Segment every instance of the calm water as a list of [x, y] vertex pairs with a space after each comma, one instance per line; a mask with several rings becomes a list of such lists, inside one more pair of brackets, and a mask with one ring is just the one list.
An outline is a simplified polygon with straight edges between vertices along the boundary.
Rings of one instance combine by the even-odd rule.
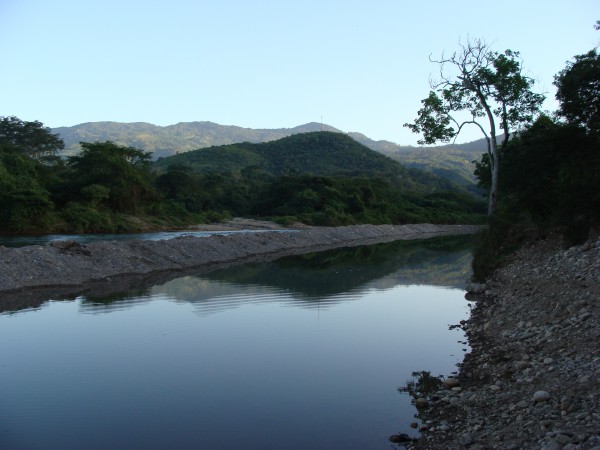
[[395, 447], [387, 441], [390, 435], [402, 432], [416, 435], [409, 427], [416, 413], [408, 395], [399, 393], [414, 371], [429, 370], [435, 375], [451, 373], [463, 356], [462, 332], [447, 329], [469, 315], [461, 286], [469, 274], [470, 253], [465, 238], [387, 244], [332, 251], [237, 267], [196, 277], [188, 276], [142, 290], [112, 296], [48, 301], [39, 308], [0, 314], [0, 449], [377, 449]]

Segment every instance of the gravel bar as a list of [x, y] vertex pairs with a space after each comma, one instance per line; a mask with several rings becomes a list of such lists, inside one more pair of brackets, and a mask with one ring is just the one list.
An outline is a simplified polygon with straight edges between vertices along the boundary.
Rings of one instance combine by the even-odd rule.
[[137, 240], [96, 242], [83, 245], [70, 241], [57, 241], [45, 246], [37, 245], [18, 248], [0, 247], [0, 306], [9, 293], [17, 293], [32, 289], [64, 287], [81, 287], [88, 283], [102, 281], [109, 284], [114, 277], [150, 275], [166, 271], [181, 271], [229, 265], [345, 246], [353, 246], [398, 240], [419, 239], [445, 235], [472, 234], [482, 227], [471, 225], [448, 225], [412, 224], [408, 225], [361, 225], [338, 227], [311, 227], [287, 232], [275, 231], [194, 237], [188, 236], [159, 241]]

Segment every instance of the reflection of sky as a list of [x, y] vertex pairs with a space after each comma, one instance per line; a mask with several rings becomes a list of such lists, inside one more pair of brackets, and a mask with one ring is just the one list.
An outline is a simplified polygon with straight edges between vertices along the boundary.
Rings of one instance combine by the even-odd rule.
[[[347, 294], [350, 301], [339, 300], [325, 308], [289, 308], [295, 301], [290, 293], [248, 285], [235, 292], [235, 286], [223, 283], [221, 297], [193, 302], [176, 300], [166, 292], [126, 300], [123, 308], [104, 309], [105, 314], [81, 314], [89, 311], [80, 299], [69, 302], [50, 302], [37, 310], [0, 316], [0, 386], [5, 386], [0, 412], [6, 442], [25, 449], [59, 441], [63, 447], [79, 448], [93, 436], [98, 448], [117, 447], [126, 443], [133, 447], [227, 448], [232, 434], [244, 436], [245, 446], [257, 448], [384, 448], [391, 433], [407, 432], [414, 413], [408, 398], [396, 392], [414, 371], [430, 370], [434, 375], [451, 372], [461, 358], [460, 331], [447, 329], [468, 315], [462, 291], [428, 286], [397, 286], [386, 290], [368, 287]], [[216, 315], [207, 313], [214, 301], [232, 302], [236, 307], [221, 308]], [[64, 424], [69, 424], [69, 433], [64, 434]]]
[[[398, 392], [415, 371], [430, 371], [435, 375], [451, 373], [462, 358], [462, 331], [447, 329], [469, 315], [462, 290], [450, 287], [468, 265], [469, 256], [462, 251], [446, 258], [417, 258], [412, 266], [381, 257], [381, 266], [349, 257], [353, 252], [323, 255], [303, 265], [287, 259], [283, 264], [248, 265], [198, 276], [185, 276], [163, 284], [106, 298], [46, 302], [38, 309], [0, 315], [0, 425], [0, 448], [87, 448], [92, 435], [97, 448], [227, 448], [242, 439], [246, 448], [277, 449], [333, 448], [356, 449], [388, 447], [388, 436], [399, 432], [414, 433], [409, 427], [415, 412], [407, 395]], [[423, 284], [423, 280], [441, 280], [445, 288]]]

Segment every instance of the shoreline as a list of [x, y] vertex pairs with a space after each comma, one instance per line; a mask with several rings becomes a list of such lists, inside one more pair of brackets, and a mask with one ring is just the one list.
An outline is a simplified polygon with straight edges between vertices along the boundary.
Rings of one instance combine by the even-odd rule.
[[472, 349], [459, 365], [458, 375], [445, 380], [443, 388], [420, 401], [427, 407], [419, 409], [421, 439], [406, 446], [415, 449], [520, 449], [567, 450], [600, 449], [600, 241], [589, 241], [583, 245], [563, 250], [557, 242], [539, 241], [518, 251], [504, 267], [495, 271], [487, 282], [482, 293], [474, 298], [475, 302], [469, 319], [461, 324]]
[[101, 241], [84, 244], [67, 241], [56, 241], [49, 245], [38, 245], [22, 247], [0, 247], [0, 310], [4, 309], [2, 304], [27, 300], [33, 302], [47, 295], [73, 296], [91, 289], [110, 291], [120, 287], [180, 276], [184, 273], [213, 270], [217, 268], [254, 261], [272, 260], [284, 256], [343, 247], [364, 245], [401, 240], [476, 233], [482, 227], [477, 225], [449, 225], [411, 224], [407, 225], [358, 225], [339, 227], [306, 227], [285, 233], [275, 230], [258, 233], [249, 233], [192, 237], [186, 236], [160, 241], [141, 240]]

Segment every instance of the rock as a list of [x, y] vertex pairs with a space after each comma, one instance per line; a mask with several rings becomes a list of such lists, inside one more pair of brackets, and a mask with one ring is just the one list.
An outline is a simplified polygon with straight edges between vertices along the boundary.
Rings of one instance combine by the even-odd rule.
[[471, 434], [467, 433], [460, 435], [459, 439], [458, 437], [458, 442], [462, 445], [467, 446], [472, 445], [474, 442], [474, 440]]
[[425, 398], [424, 398], [420, 397], [422, 398], [417, 398], [415, 401], [415, 406], [418, 408], [426, 408], [429, 404], [428, 400]]
[[571, 437], [564, 434], [557, 434], [559, 435], [555, 436], [554, 440], [563, 446], [572, 442], [572, 441]]
[[488, 288], [489, 287], [485, 284], [475, 283], [470, 282], [466, 284], [465, 289], [468, 293], [472, 294], [476, 294], [478, 295], [484, 293]]
[[390, 442], [395, 443], [399, 443], [414, 442], [418, 440], [419, 439], [411, 437], [408, 435], [403, 433], [401, 434], [393, 435], [389, 437]]
[[67, 240], [57, 240], [51, 241], [49, 245], [52, 247], [63, 250], [68, 250], [72, 248], [76, 248], [82, 246], [74, 240], [70, 239]]
[[550, 441], [542, 446], [540, 450], [562, 450], [563, 446], [557, 442], [553, 440]]
[[535, 403], [544, 402], [548, 401], [551, 397], [550, 393], [546, 391], [540, 390], [541, 391], [536, 391], [533, 396], [533, 400]]
[[[430, 396], [443, 400], [433, 402], [427, 410], [420, 411], [421, 418], [434, 425], [423, 431], [423, 438], [413, 446], [414, 450], [450, 448], [465, 448], [468, 444], [463, 435], [470, 434], [476, 441], [468, 449], [480, 448], [568, 450], [600, 448], [600, 415], [596, 409], [600, 399], [600, 358], [596, 350], [600, 347], [600, 260], [600, 239], [588, 245], [587, 252], [578, 247], [563, 251], [553, 240], [541, 239], [533, 244], [523, 247], [487, 280], [487, 294], [469, 307], [472, 315], [463, 326], [471, 350], [459, 365], [459, 375], [461, 391], [458, 395], [445, 383], [443, 390]], [[449, 432], [438, 432], [440, 424], [452, 424]]]
[[459, 385], [459, 380], [455, 378], [450, 377], [443, 381], [443, 386], [448, 389], [449, 389], [460, 386]]

